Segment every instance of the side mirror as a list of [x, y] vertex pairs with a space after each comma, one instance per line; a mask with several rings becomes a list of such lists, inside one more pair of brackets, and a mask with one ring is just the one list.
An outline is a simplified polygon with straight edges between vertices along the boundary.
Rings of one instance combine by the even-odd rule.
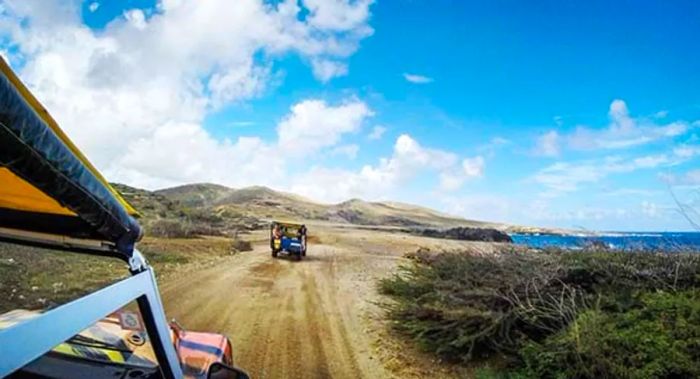
[[250, 379], [247, 373], [240, 369], [222, 364], [222, 363], [217, 362], [210, 365], [209, 370], [207, 375], [207, 379]]

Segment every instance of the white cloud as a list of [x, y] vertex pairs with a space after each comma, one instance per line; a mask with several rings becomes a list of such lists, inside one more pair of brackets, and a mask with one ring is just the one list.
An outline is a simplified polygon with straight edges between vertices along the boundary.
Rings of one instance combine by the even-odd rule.
[[700, 145], [691, 145], [683, 144], [685, 145], [680, 145], [676, 147], [673, 151], [676, 156], [683, 158], [691, 158], [700, 155]]
[[356, 99], [348, 100], [336, 107], [329, 106], [324, 100], [313, 100], [306, 100], [296, 104], [290, 109], [291, 113], [281, 121], [277, 128], [280, 149], [287, 149], [295, 155], [306, 155], [314, 153], [325, 147], [333, 146], [338, 143], [344, 134], [356, 132], [360, 129], [365, 119], [374, 115], [366, 104]]
[[307, 18], [308, 24], [316, 28], [330, 30], [339, 32], [350, 31], [355, 31], [360, 28], [362, 33], [370, 33], [373, 31], [365, 24], [369, 17], [369, 6], [374, 0], [341, 1], [335, 0], [304, 0], [303, 3], [309, 11]]
[[607, 128], [600, 130], [593, 129], [580, 125], [573, 134], [567, 137], [568, 144], [571, 148], [580, 150], [601, 149], [622, 149], [649, 143], [656, 140], [675, 137], [686, 133], [689, 128], [689, 123], [680, 121], [659, 125], [652, 121], [641, 118], [636, 119], [631, 117], [625, 102], [619, 99], [613, 101], [610, 106], [609, 113], [610, 122]]
[[553, 130], [539, 136], [534, 150], [537, 155], [556, 156], [560, 154], [563, 145], [575, 150], [604, 150], [625, 149], [650, 143], [655, 141], [677, 137], [687, 133], [696, 122], [677, 121], [659, 125], [654, 119], [662, 119], [668, 114], [662, 111], [654, 115], [653, 119], [637, 118], [631, 117], [626, 103], [622, 100], [616, 99], [610, 105], [608, 114], [610, 122], [604, 129], [596, 129], [580, 125], [571, 134], [561, 135]]
[[443, 172], [439, 174], [439, 189], [443, 192], [452, 192], [457, 190], [463, 186], [465, 179], [464, 175], [460, 175], [459, 173]]
[[430, 83], [434, 81], [433, 78], [416, 74], [404, 73], [403, 75], [406, 81], [416, 84], [425, 84]]
[[167, 123], [157, 128], [151, 138], [140, 139], [132, 143], [122, 158], [115, 162], [113, 175], [130, 184], [136, 183], [147, 188], [161, 188], [189, 182], [213, 182], [232, 186], [257, 185], [266, 185], [284, 189], [293, 166], [323, 149], [328, 148], [331, 155], [343, 155], [353, 160], [360, 148], [355, 145], [337, 145], [343, 134], [358, 128], [364, 118], [371, 114], [365, 104], [355, 99], [349, 99], [336, 106], [317, 100], [306, 100], [298, 103], [290, 108], [290, 113], [279, 122], [276, 141], [265, 141], [258, 137], [241, 137], [233, 141], [227, 140], [217, 141], [196, 123]]
[[683, 179], [683, 183], [698, 186], [700, 186], [700, 170], [691, 170], [684, 175]]
[[443, 171], [453, 169], [458, 161], [458, 157], [453, 153], [437, 149], [426, 148], [421, 145], [406, 133], [398, 137], [394, 146], [394, 153], [391, 158], [380, 160], [380, 164], [375, 167], [367, 166], [363, 167], [363, 172], [371, 176], [384, 178], [391, 182], [400, 182], [408, 178], [414, 177], [421, 169], [429, 168], [438, 171]]
[[257, 96], [263, 93], [270, 79], [270, 67], [257, 65], [251, 59], [245, 62], [241, 61], [239, 66], [229, 68], [226, 72], [216, 72], [210, 78], [207, 83], [207, 87], [211, 92], [210, 101], [211, 107], [218, 108], [227, 103], [249, 99]]
[[575, 162], [557, 162], [537, 172], [531, 179], [544, 186], [547, 190], [544, 195], [548, 197], [555, 196], [565, 192], [577, 191], [581, 184], [596, 183], [612, 174], [616, 174], [633, 172], [638, 170], [671, 167], [685, 162], [694, 157], [686, 153], [682, 155], [675, 151], [671, 153], [641, 156], [627, 159], [616, 156], [612, 156], [601, 159], [590, 160]]
[[467, 177], [479, 177], [483, 176], [484, 170], [484, 159], [481, 155], [473, 158], [467, 158], [462, 161], [462, 166], [464, 173]]
[[601, 194], [607, 197], [627, 197], [631, 196], [638, 197], [642, 196], [647, 197], [657, 195], [661, 192], [660, 191], [637, 188], [619, 188], [607, 190]]
[[486, 156], [490, 158], [494, 157], [497, 151], [506, 146], [511, 144], [513, 142], [508, 139], [498, 136], [492, 138], [489, 142], [478, 147], [477, 150], [482, 153]]
[[96, 12], [100, 5], [98, 2], [93, 2], [89, 4], [88, 8], [90, 12]]
[[239, 121], [231, 121], [227, 123], [227, 126], [235, 127], [236, 128], [241, 127], [245, 127], [252, 126], [256, 124], [254, 121], [250, 121], [243, 120]]
[[409, 135], [404, 134], [398, 137], [394, 145], [392, 156], [386, 158], [382, 158], [374, 165], [366, 165], [357, 171], [338, 169], [333, 169], [317, 166], [312, 167], [310, 171], [298, 178], [291, 187], [292, 191], [317, 199], [330, 202], [340, 201], [353, 197], [360, 197], [368, 199], [383, 199], [388, 193], [408, 184], [417, 177], [427, 172], [432, 172], [438, 174], [439, 180], [438, 189], [445, 191], [458, 189], [467, 178], [483, 174], [483, 163], [482, 158], [465, 159], [462, 163], [456, 154], [441, 150], [424, 147]]
[[510, 140], [499, 136], [496, 136], [491, 139], [488, 143], [480, 147], [479, 149], [483, 151], [486, 151], [501, 147], [513, 143]]
[[124, 16], [128, 23], [135, 28], [139, 30], [144, 30], [147, 26], [145, 13], [140, 9], [132, 9], [124, 12]]
[[255, 184], [271, 184], [285, 176], [284, 160], [271, 159], [277, 155], [275, 147], [255, 137], [241, 137], [234, 142], [228, 141], [221, 142], [212, 138], [198, 124], [172, 123], [159, 127], [151, 138], [138, 140], [129, 146], [126, 154], [116, 162], [114, 174], [127, 183], [136, 183], [147, 188], [160, 188], [190, 182], [206, 181], [236, 186]]
[[519, 207], [512, 202], [512, 198], [508, 198], [490, 194], [481, 194], [477, 193], [463, 196], [443, 196], [441, 200], [444, 210], [450, 214], [454, 214], [459, 215], [468, 219], [484, 221], [501, 222], [505, 220], [511, 220]]
[[347, 75], [348, 71], [347, 65], [345, 63], [331, 60], [327, 59], [312, 59], [311, 63], [315, 77], [323, 82], [327, 82], [333, 78], [342, 76]]
[[661, 119], [667, 117], [669, 112], [665, 110], [661, 110], [663, 111], [659, 111], [654, 114], [654, 118]]
[[671, 185], [678, 186], [686, 186], [695, 187], [700, 186], [700, 169], [694, 169], [687, 172], [681, 175], [663, 173], [665, 174], [660, 174], [660, 178], [665, 182]]
[[335, 147], [331, 151], [331, 155], [338, 156], [343, 156], [351, 160], [356, 158], [359, 151], [359, 146], [355, 144], [351, 144], [347, 145], [343, 145]]
[[371, 140], [378, 140], [382, 138], [387, 129], [383, 126], [377, 125], [376, 127], [375, 125], [368, 137]]
[[560, 137], [557, 131], [552, 130], [541, 135], [537, 140], [536, 145], [533, 152], [536, 155], [552, 157], [560, 155]]
[[476, 157], [462, 159], [461, 166], [451, 169], [443, 170], [439, 176], [440, 183], [439, 185], [439, 189], [444, 192], [452, 192], [460, 189], [465, 182], [470, 179], [482, 177], [484, 173], [484, 166], [485, 164], [483, 156], [476, 156]]
[[648, 217], [655, 218], [660, 216], [661, 211], [658, 205], [655, 203], [647, 201], [643, 201], [641, 204], [641, 210], [642, 214]]
[[[368, 1], [305, 1], [310, 12], [303, 18], [304, 11], [296, 1], [289, 0], [273, 4], [259, 0], [224, 1], [170, 0], [159, 2], [155, 10], [128, 10], [97, 33], [82, 24], [78, 1], [7, 1], [0, 17], [0, 35], [16, 46], [10, 59], [22, 62], [18, 73], [76, 143], [110, 179], [149, 187], [193, 181], [215, 181], [226, 184], [271, 183], [276, 173], [268, 176], [270, 156], [274, 156], [276, 142], [266, 142], [251, 136], [232, 141], [214, 139], [202, 128], [202, 122], [209, 113], [227, 104], [260, 96], [280, 79], [275, 67], [275, 59], [286, 54], [298, 54], [318, 72], [318, 62], [334, 62], [316, 74], [324, 81], [347, 70], [345, 60], [357, 50], [359, 41], [373, 32], [367, 24], [370, 14]], [[299, 112], [290, 114], [279, 140], [290, 141], [290, 137], [318, 139], [300, 142], [312, 151], [338, 143], [341, 134], [357, 130], [359, 123], [372, 113], [363, 103], [353, 100], [336, 107], [312, 101], [298, 104]], [[309, 121], [317, 122], [319, 131], [308, 131], [299, 117], [304, 108], [314, 104], [337, 119], [322, 120], [308, 114]]]
[[543, 201], [536, 201], [525, 208], [528, 219], [535, 220], [539, 222], [553, 222], [559, 227], [565, 222], [573, 222], [577, 223], [569, 227], [587, 232], [591, 230], [582, 226], [578, 223], [585, 222], [594, 222], [599, 228], [602, 221], [611, 219], [628, 221], [634, 214], [627, 209], [616, 207], [607, 207], [585, 206], [572, 210], [566, 210], [552, 209], [551, 205]]

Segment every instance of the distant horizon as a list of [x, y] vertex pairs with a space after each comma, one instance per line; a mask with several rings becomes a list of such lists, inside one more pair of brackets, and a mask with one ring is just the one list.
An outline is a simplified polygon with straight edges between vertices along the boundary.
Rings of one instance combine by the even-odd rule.
[[251, 188], [264, 188], [279, 193], [285, 193], [302, 197], [312, 202], [323, 205], [336, 205], [350, 201], [357, 200], [367, 202], [392, 203], [396, 203], [420, 207], [452, 217], [462, 219], [466, 221], [478, 221], [497, 224], [539, 228], [546, 229], [557, 229], [568, 230], [572, 232], [617, 233], [622, 233], [626, 234], [635, 233], [700, 233], [700, 230], [691, 229], [681, 230], [604, 230], [586, 229], [573, 227], [532, 225], [514, 224], [502, 221], [495, 220], [485, 220], [466, 217], [462, 215], [453, 214], [418, 204], [388, 199], [382, 200], [369, 200], [361, 198], [350, 198], [336, 202], [324, 202], [296, 193], [284, 190], [280, 190], [264, 185], [258, 185], [254, 184], [241, 187], [233, 187], [222, 184], [207, 182], [201, 182], [185, 183], [163, 188], [151, 189], [142, 188], [128, 183], [110, 182], [114, 184], [124, 185], [133, 188], [154, 192], [166, 190], [181, 187], [200, 185], [211, 185], [218, 186], [233, 190], [241, 190]]

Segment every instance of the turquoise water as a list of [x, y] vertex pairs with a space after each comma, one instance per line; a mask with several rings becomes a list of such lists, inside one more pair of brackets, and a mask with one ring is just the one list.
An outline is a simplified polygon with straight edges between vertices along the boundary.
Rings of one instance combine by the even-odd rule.
[[513, 234], [511, 236], [515, 243], [539, 248], [546, 247], [579, 248], [594, 243], [602, 243], [613, 249], [621, 249], [628, 250], [635, 249], [656, 250], [660, 249], [667, 250], [686, 250], [690, 249], [700, 251], [700, 232], [642, 232], [638, 233], [601, 233], [595, 236], [573, 235], [547, 235]]

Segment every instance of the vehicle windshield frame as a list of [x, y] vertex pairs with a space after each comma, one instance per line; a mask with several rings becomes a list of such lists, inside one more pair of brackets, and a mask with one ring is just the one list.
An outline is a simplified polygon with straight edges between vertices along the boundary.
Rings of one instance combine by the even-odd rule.
[[[0, 362], [0, 378], [8, 375], [50, 351], [56, 346], [68, 340], [113, 312], [136, 300], [161, 373], [166, 378], [183, 378], [183, 372], [173, 344], [158, 290], [154, 270], [149, 267], [120, 281], [32, 318], [0, 330], [0, 354], [3, 358]], [[22, 340], [21, 344], [15, 343]]]

